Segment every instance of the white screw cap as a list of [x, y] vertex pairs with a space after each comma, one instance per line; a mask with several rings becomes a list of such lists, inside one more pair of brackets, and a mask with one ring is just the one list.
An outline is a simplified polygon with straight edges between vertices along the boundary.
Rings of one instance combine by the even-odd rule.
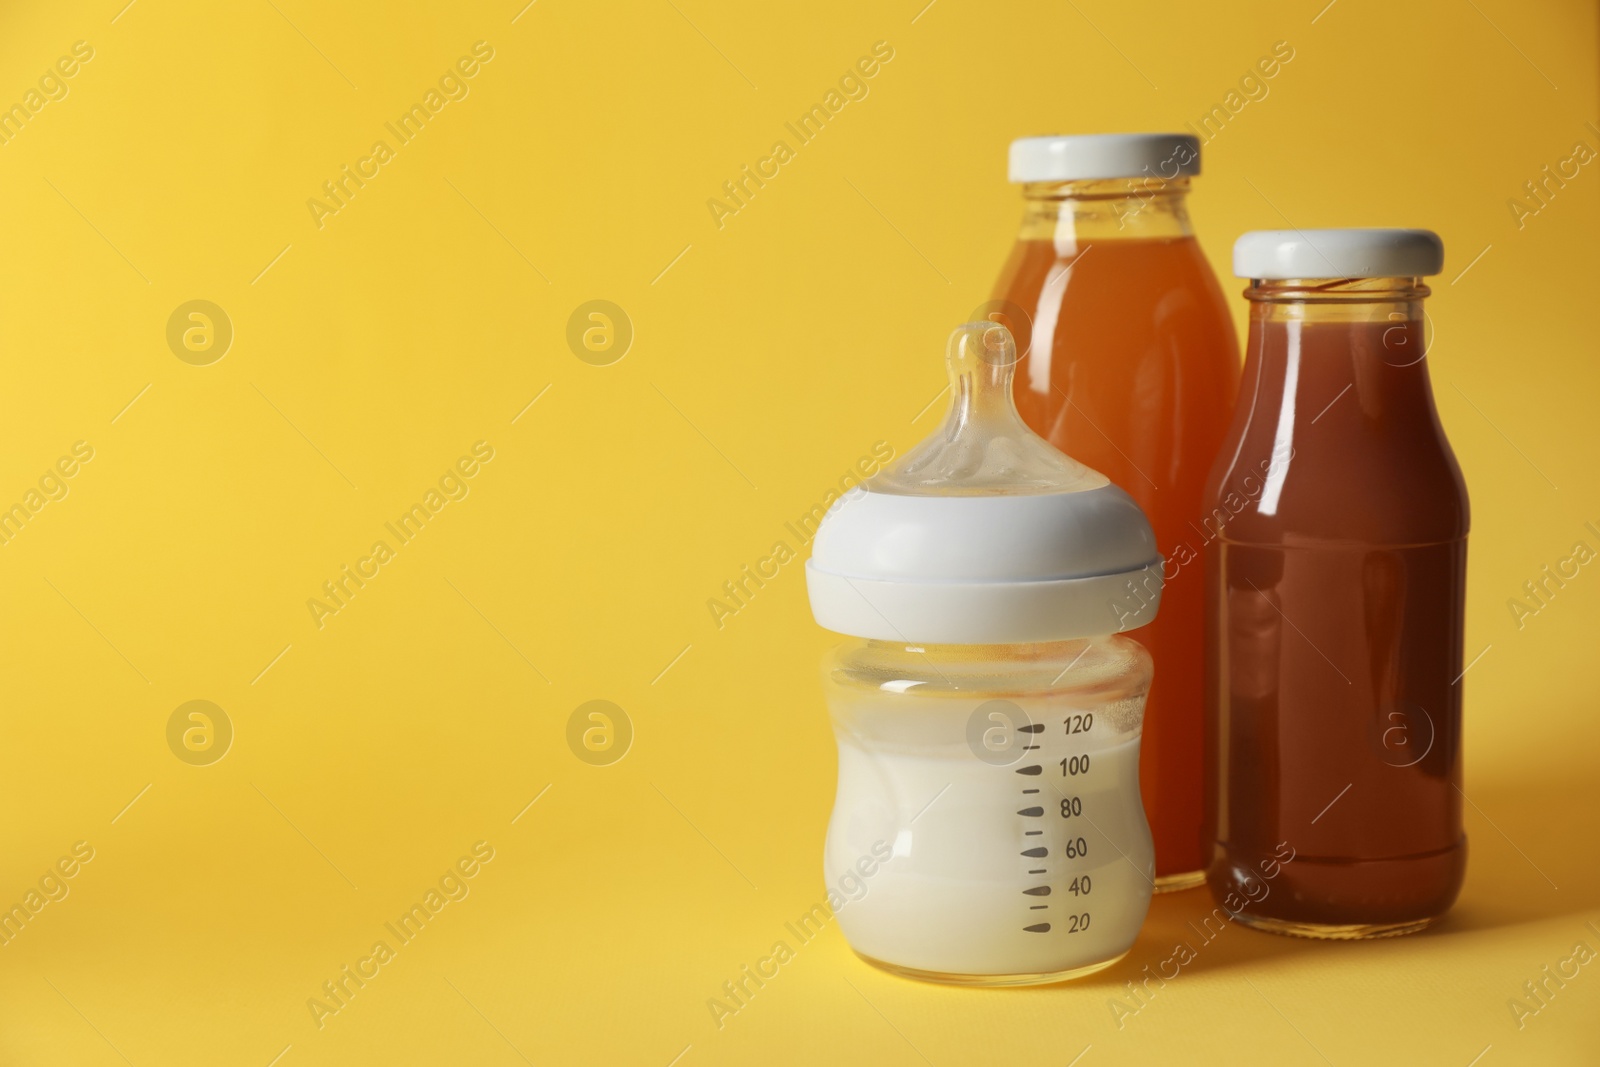
[[1420, 277], [1436, 275], [1442, 271], [1444, 251], [1439, 235], [1426, 229], [1345, 228], [1341, 229], [1249, 231], [1238, 238], [1234, 246], [1234, 273], [1239, 277], [1264, 280], [1387, 277]]
[[1169, 180], [1200, 174], [1199, 142], [1194, 136], [1180, 134], [1105, 134], [1097, 135], [1024, 137], [1011, 143], [1009, 158], [1009, 175], [1012, 182], [1097, 180], [1121, 178], [1160, 178]]

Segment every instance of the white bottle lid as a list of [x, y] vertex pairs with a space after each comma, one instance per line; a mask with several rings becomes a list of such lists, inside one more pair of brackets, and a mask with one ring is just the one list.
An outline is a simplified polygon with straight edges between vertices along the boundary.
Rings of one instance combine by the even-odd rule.
[[1346, 228], [1332, 229], [1253, 231], [1241, 235], [1234, 244], [1234, 274], [1240, 277], [1267, 280], [1387, 277], [1420, 277], [1436, 275], [1442, 271], [1444, 251], [1440, 236], [1427, 229]]
[[1009, 155], [1009, 178], [1013, 183], [1055, 181], [1098, 180], [1121, 178], [1162, 178], [1170, 180], [1200, 174], [1199, 142], [1194, 136], [1181, 134], [1102, 134], [1091, 135], [1030, 137], [1012, 141]]
[[948, 356], [955, 395], [944, 425], [902, 459], [834, 504], [820, 526], [806, 571], [811, 607], [819, 624], [838, 633], [910, 644], [991, 644], [1039, 642], [1111, 634], [1144, 625], [1154, 619], [1161, 595], [1162, 563], [1149, 522], [1131, 497], [1100, 474], [1060, 453], [1023, 424], [1015, 409], [1010, 387], [1017, 357], [1014, 341], [1004, 327], [985, 322], [965, 324], [952, 334]]

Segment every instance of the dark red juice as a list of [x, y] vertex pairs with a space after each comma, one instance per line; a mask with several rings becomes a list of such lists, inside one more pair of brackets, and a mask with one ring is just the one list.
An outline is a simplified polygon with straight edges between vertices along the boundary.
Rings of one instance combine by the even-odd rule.
[[1327, 937], [1379, 936], [1419, 929], [1451, 907], [1465, 874], [1461, 781], [1461, 690], [1468, 500], [1462, 476], [1436, 416], [1424, 352], [1421, 298], [1428, 291], [1413, 278], [1258, 283], [1238, 410], [1207, 489], [1208, 754], [1213, 770], [1206, 814], [1216, 833], [1207, 879], [1218, 898], [1251, 899], [1240, 921], [1284, 932]]

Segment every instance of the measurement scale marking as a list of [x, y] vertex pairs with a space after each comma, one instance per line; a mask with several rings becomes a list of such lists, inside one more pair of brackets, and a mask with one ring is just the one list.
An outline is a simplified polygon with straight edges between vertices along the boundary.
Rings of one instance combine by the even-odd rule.
[[[1036, 804], [1017, 810], [1017, 816], [1031, 819], [1044, 817], [1046, 811], [1042, 805]], [[1018, 728], [1018, 735], [1036, 735], [1030, 740], [1039, 741], [1046, 727], [1042, 722]], [[1046, 884], [1023, 889], [1023, 895], [1035, 898], [1051, 895], [1051, 886]], [[1023, 851], [1021, 855], [1034, 858], [1046, 858], [1049, 854], [1048, 847], [1035, 847]], [[1040, 776], [1043, 770], [1042, 765], [1033, 765], [1016, 768], [1016, 773], [1028, 776]], [[1049, 933], [1052, 924], [1046, 922], [1023, 926], [1024, 932], [1039, 933]], [[1049, 904], [1030, 904], [1028, 911], [1048, 910]], [[1040, 829], [1024, 830], [1024, 836], [1042, 836], [1044, 831]], [[1022, 745], [1022, 751], [1037, 751], [1041, 746], [1037, 743]], [[1028, 870], [1029, 875], [1043, 875], [1048, 873], [1047, 867]], [[1039, 788], [1022, 789], [1023, 795], [1035, 795], [1041, 793]]]

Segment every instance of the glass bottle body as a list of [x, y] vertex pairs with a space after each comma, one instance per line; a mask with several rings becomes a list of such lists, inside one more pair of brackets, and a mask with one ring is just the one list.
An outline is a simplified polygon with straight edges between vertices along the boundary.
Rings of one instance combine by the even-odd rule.
[[1255, 282], [1244, 385], [1235, 421], [1208, 484], [1208, 748], [1214, 771], [1206, 809], [1216, 842], [1207, 877], [1218, 899], [1255, 888], [1254, 870], [1285, 842], [1295, 855], [1266, 894], [1238, 915], [1247, 924], [1310, 937], [1370, 937], [1418, 930], [1445, 912], [1458, 894], [1467, 861], [1461, 809], [1461, 689], [1468, 505], [1465, 485], [1434, 408], [1424, 349], [1423, 287], [1413, 278]]
[[857, 953], [882, 968], [924, 980], [973, 985], [1017, 985], [1061, 980], [1108, 967], [1129, 950], [1148, 908], [1154, 877], [1151, 841], [1138, 793], [1140, 732], [1151, 675], [1150, 655], [1127, 637], [1107, 637], [1024, 645], [920, 646], [855, 640], [838, 648], [824, 664], [824, 682], [839, 751], [839, 781], [825, 852], [825, 873], [841, 930]]
[[1020, 235], [993, 294], [1009, 322], [1023, 352], [1014, 387], [1018, 409], [1031, 427], [1054, 445], [1107, 476], [1133, 496], [1150, 521], [1167, 564], [1161, 614], [1135, 636], [1159, 662], [1162, 676], [1151, 692], [1142, 756], [1142, 791], [1155, 842], [1159, 888], [1198, 885], [1210, 849], [1202, 820], [1205, 769], [1203, 736], [1204, 598], [1199, 522], [1206, 476], [1228, 425], [1238, 381], [1238, 345], [1225, 297], [1190, 228], [1185, 200], [1188, 178], [1028, 184], [1024, 187], [1025, 213]]

